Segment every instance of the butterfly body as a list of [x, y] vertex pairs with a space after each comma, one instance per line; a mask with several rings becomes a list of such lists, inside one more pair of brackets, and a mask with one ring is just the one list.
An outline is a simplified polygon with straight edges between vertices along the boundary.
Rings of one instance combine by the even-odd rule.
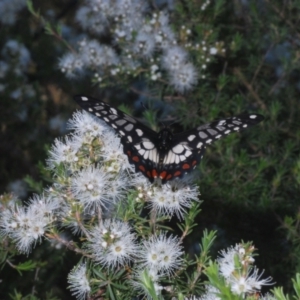
[[231, 133], [242, 130], [258, 123], [265, 118], [257, 114], [243, 114], [238, 116], [211, 122], [188, 131], [177, 134], [173, 134], [171, 130], [167, 127], [162, 129], [157, 133], [132, 117], [113, 107], [103, 102], [88, 96], [79, 95], [74, 97], [75, 101], [84, 109], [98, 117], [116, 130], [120, 137], [124, 152], [128, 157], [130, 163], [134, 165], [137, 172], [140, 172], [152, 182], [157, 178], [160, 178], [162, 183], [166, 183], [169, 180], [182, 177], [196, 168], [203, 156], [206, 146], [219, 139]]

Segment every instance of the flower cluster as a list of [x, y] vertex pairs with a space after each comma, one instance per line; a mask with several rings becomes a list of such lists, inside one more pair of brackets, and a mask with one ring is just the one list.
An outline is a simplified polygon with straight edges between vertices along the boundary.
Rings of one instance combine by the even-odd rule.
[[[254, 261], [253, 255], [254, 247], [250, 244], [242, 245], [241, 243], [220, 252], [220, 256], [217, 260], [219, 267], [220, 276], [224, 278], [227, 286], [229, 287], [232, 293], [243, 297], [244, 300], [248, 296], [254, 295], [261, 290], [262, 286], [267, 285], [272, 285], [271, 278], [261, 279], [263, 272], [259, 273], [258, 269], [253, 265]], [[206, 285], [206, 292], [200, 297], [184, 298], [187, 300], [207, 300], [214, 299], [219, 300], [221, 293], [217, 288], [211, 285]], [[270, 294], [266, 294], [258, 299], [262, 299], [275, 300], [274, 296]]]
[[[92, 40], [87, 37], [80, 42], [78, 51], [67, 53], [60, 59], [59, 68], [69, 77], [75, 77], [82, 76], [88, 69], [93, 72], [95, 81], [99, 82], [118, 75], [137, 75], [143, 73], [152, 80], [156, 81], [161, 78], [162, 74], [166, 75], [169, 84], [176, 90], [180, 92], [190, 91], [197, 82], [199, 75], [196, 67], [192, 62], [188, 50], [194, 50], [203, 53], [201, 57], [203, 64], [200, 68], [203, 72], [206, 67], [206, 63], [210, 61], [210, 56], [218, 53], [215, 47], [205, 45], [205, 39], [202, 47], [189, 41], [191, 30], [182, 26], [181, 32], [177, 35], [171, 27], [169, 15], [167, 11], [152, 12], [145, 2], [132, 0], [116, 1], [109, 0], [105, 1], [91, 0], [86, 0], [86, 4], [77, 11], [76, 19], [83, 29], [99, 36], [110, 35], [114, 42], [114, 46], [101, 44], [96, 40]], [[204, 2], [206, 7], [209, 2]], [[117, 53], [114, 49], [119, 49]]]
[[29, 253], [31, 249], [32, 245], [36, 244], [44, 235], [45, 232], [54, 220], [54, 211], [59, 208], [60, 203], [54, 198], [39, 196], [34, 196], [25, 208], [16, 202], [11, 202], [6, 208], [2, 208], [0, 227], [1, 236], [8, 236], [16, 245], [19, 251], [25, 253]]

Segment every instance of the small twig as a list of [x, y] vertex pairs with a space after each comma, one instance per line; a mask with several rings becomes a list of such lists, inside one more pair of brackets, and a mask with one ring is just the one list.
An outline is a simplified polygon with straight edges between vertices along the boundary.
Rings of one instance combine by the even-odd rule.
[[282, 81], [285, 77], [286, 73], [285, 75], [284, 71], [280, 77], [272, 87], [269, 92], [268, 95], [272, 95], [278, 86]]
[[265, 105], [256, 92], [253, 88], [252, 86], [247, 80], [244, 75], [243, 75], [239, 69], [235, 68], [234, 70], [234, 74], [237, 75], [238, 79], [243, 83], [253, 97], [257, 102], [261, 108], [265, 110], [266, 108], [266, 106]]
[[72, 241], [67, 241], [59, 237], [59, 235], [52, 233], [47, 233], [44, 235], [50, 239], [52, 239], [56, 240], [65, 246], [70, 250], [75, 252], [81, 254], [86, 257], [93, 258], [93, 256], [88, 254], [79, 248], [75, 246], [74, 242]]
[[275, 43], [271, 44], [269, 48], [267, 50], [265, 54], [262, 58], [253, 76], [250, 84], [251, 86], [253, 85], [256, 78], [259, 72], [263, 65], [264, 60], [265, 62], [266, 57], [270, 50], [274, 47], [274, 44]]

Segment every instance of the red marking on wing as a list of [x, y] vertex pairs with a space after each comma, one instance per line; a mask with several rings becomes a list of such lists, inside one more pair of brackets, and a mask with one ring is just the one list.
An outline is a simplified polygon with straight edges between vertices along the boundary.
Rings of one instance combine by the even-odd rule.
[[157, 172], [154, 168], [152, 171], [152, 176], [153, 178], [157, 178]]
[[159, 176], [161, 179], [165, 179], [165, 178], [167, 174], [167, 173], [168, 172], [164, 171], [160, 173]]
[[139, 162], [139, 157], [138, 156], [134, 156], [132, 159], [133, 161], [138, 162]]
[[146, 171], [148, 172], [146, 173], [149, 178], [152, 178], [151, 172], [150, 171]]
[[192, 163], [192, 166], [194, 166], [198, 163], [197, 162], [195, 159]]
[[180, 171], [176, 171], [174, 174], [174, 177], [182, 175], [181, 174], [181, 172]]
[[168, 180], [172, 178], [172, 174], [169, 174], [166, 178], [166, 180]]
[[145, 172], [145, 167], [143, 165], [139, 165], [139, 169], [143, 172]]
[[181, 167], [185, 170], [188, 169], [190, 168], [190, 165], [186, 163]]
[[133, 154], [130, 153], [132, 152], [128, 150], [127, 153], [127, 154], [129, 157]]

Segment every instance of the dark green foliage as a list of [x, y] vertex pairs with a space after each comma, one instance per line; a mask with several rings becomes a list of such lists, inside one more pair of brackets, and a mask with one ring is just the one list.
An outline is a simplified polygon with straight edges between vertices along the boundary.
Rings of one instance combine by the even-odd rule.
[[[222, 56], [215, 56], [205, 71], [206, 78], [200, 79], [194, 90], [182, 95], [163, 85], [159, 89], [156, 84], [150, 92], [145, 89], [146, 97], [140, 88], [145, 83], [142, 75], [118, 81], [117, 87], [112, 81], [101, 85], [106, 88], [100, 91], [87, 80], [69, 81], [57, 69], [58, 57], [66, 51], [64, 43], [47, 27], [52, 36], [45, 34], [45, 25], [24, 9], [13, 27], [2, 28], [0, 35], [1, 47], [10, 39], [15, 39], [26, 45], [31, 54], [32, 62], [20, 77], [10, 72], [0, 82], [6, 86], [1, 93], [0, 174], [1, 180], [0, 187], [4, 193], [9, 182], [26, 177], [31, 189], [40, 192], [50, 181], [49, 175], [45, 169], [40, 176], [38, 162], [46, 159], [45, 144], [53, 144], [54, 138], [65, 133], [49, 127], [49, 120], [58, 114], [67, 120], [76, 109], [71, 96], [80, 93], [94, 94], [118, 104], [125, 103], [131, 108], [138, 97], [154, 101], [148, 105], [152, 110], [145, 114], [149, 124], [154, 127], [153, 117], [171, 105], [173, 110], [167, 112], [171, 119], [179, 120], [174, 126], [177, 131], [187, 129], [211, 120], [238, 114], [244, 111], [262, 113], [266, 120], [250, 130], [229, 136], [208, 148], [197, 173], [203, 204], [197, 222], [198, 226], [189, 237], [187, 244], [191, 254], [199, 254], [196, 250], [204, 228], [218, 230], [217, 239], [213, 246], [213, 255], [219, 250], [242, 240], [252, 240], [259, 251], [257, 266], [261, 268], [288, 292], [292, 289], [291, 277], [300, 270], [299, 188], [300, 184], [300, 68], [299, 37], [300, 6], [298, 1], [245, 1], [213, 1], [203, 14], [200, 8], [202, 1], [179, 1], [171, 19], [177, 32], [183, 24], [192, 30], [192, 40], [200, 43], [204, 39], [208, 42], [219, 42], [221, 48], [227, 49]], [[45, 268], [46, 250], [41, 247], [27, 258], [14, 263], [16, 271], [11, 269], [7, 262], [4, 269], [9, 277], [18, 275], [17, 270], [23, 272], [22, 285], [18, 287], [18, 292], [29, 293], [34, 280], [29, 262], [38, 254], [43, 275], [49, 273], [49, 263]], [[61, 252], [57, 250], [57, 254], [51, 253], [53, 260], [50, 278], [44, 278], [47, 288], [38, 287], [39, 299], [54, 299], [44, 293], [51, 290], [62, 299], [69, 299], [61, 293], [62, 287], [53, 278], [61, 276], [61, 269], [54, 264], [65, 265], [69, 259], [68, 254], [60, 258]], [[62, 8], [62, 2], [39, 2], [41, 15], [46, 18], [46, 9], [52, 9], [57, 18], [52, 22], [56, 25], [61, 22], [74, 27], [73, 4]], [[201, 51], [191, 50], [191, 58], [198, 67], [202, 64]], [[12, 299], [21, 299], [9, 285], [4, 292], [10, 293]], [[17, 88], [21, 89], [21, 95], [14, 100], [10, 94]], [[21, 88], [31, 86], [34, 91], [33, 95], [29, 95]], [[117, 299], [112, 285], [108, 297]], [[21, 113], [28, 114], [25, 119], [20, 118]], [[125, 86], [120, 94], [121, 82]], [[70, 270], [62, 270], [66, 275]]]

